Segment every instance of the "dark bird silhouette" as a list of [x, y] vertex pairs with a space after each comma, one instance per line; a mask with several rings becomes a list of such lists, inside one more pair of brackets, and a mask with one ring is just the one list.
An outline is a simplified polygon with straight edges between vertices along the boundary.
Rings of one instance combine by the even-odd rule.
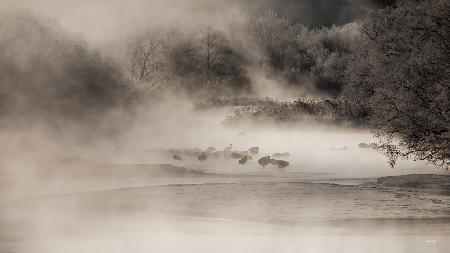
[[267, 166], [270, 162], [271, 158], [270, 160], [270, 156], [266, 156], [261, 158], [258, 160], [259, 165], [263, 166], [263, 167]]
[[245, 156], [245, 157], [239, 160], [239, 164], [243, 165], [247, 163], [248, 159], [248, 156]]
[[279, 167], [277, 168], [284, 168], [288, 166], [289, 166], [289, 162], [282, 160], [280, 160], [270, 159], [270, 164], [277, 166]]
[[198, 156], [198, 160], [202, 162], [203, 161], [207, 160], [207, 156], [205, 152], [203, 152]]

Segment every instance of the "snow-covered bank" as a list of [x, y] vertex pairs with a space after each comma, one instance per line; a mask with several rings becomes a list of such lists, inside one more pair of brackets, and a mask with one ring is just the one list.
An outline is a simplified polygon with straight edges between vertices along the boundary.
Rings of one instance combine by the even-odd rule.
[[394, 176], [382, 177], [377, 180], [376, 185], [383, 187], [394, 187], [407, 188], [424, 189], [441, 190], [450, 194], [450, 175], [426, 174], [409, 174], [411, 175]]

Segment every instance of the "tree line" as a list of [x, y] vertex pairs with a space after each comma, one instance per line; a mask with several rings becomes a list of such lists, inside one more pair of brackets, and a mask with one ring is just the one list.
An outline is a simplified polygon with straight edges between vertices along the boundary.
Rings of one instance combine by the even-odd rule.
[[314, 102], [300, 100], [296, 102], [277, 105], [273, 109], [260, 110], [255, 113], [291, 116], [293, 112], [303, 113], [311, 106], [324, 115], [328, 109], [336, 117], [363, 117], [365, 124], [381, 139], [378, 148], [389, 156], [391, 165], [399, 158], [411, 157], [449, 168], [450, 154], [450, 0], [399, 0], [394, 5], [374, 11], [365, 19], [357, 23], [340, 26], [310, 28], [269, 12], [251, 17], [240, 23], [230, 22], [222, 26], [206, 25], [198, 27], [168, 26], [151, 28], [131, 38], [126, 49], [126, 62], [116, 62], [89, 47], [84, 41], [65, 32], [55, 23], [28, 12], [3, 13], [0, 17], [0, 110], [2, 124], [10, 123], [13, 118], [20, 122], [30, 117], [47, 119], [57, 124], [66, 124], [67, 120], [96, 122], [110, 111], [127, 106], [130, 101], [151, 99], [166, 91], [182, 91], [194, 97], [213, 98], [242, 95], [251, 96], [254, 85], [252, 75], [256, 73], [274, 77], [293, 87], [298, 87], [329, 100]]
[[133, 83], [143, 91], [153, 94], [165, 87], [175, 87], [183, 89], [195, 94], [199, 92], [213, 98], [219, 94], [235, 95], [240, 94], [251, 94], [253, 85], [250, 72], [254, 71], [269, 76], [275, 76], [292, 86], [303, 87], [314, 93], [335, 97], [339, 96], [343, 89], [343, 71], [352, 47], [357, 43], [358, 34], [358, 27], [355, 23], [339, 27], [309, 28], [303, 25], [294, 23], [271, 12], [266, 12], [251, 18], [244, 24], [229, 24], [224, 30], [206, 26], [196, 29], [186, 29], [182, 27], [155, 27], [148, 30], [146, 34], [137, 36], [129, 42], [129, 61]]

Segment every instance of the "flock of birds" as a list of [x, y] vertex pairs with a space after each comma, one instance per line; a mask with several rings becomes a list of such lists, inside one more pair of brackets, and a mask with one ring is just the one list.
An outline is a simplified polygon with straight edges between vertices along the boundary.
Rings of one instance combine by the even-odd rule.
[[[232, 144], [231, 144], [222, 150], [217, 150], [213, 147], [208, 147], [205, 151], [199, 148], [187, 149], [169, 149], [164, 151], [170, 154], [174, 160], [179, 161], [183, 161], [183, 158], [187, 157], [196, 159], [200, 162], [203, 162], [209, 159], [230, 159], [237, 160], [238, 164], [243, 165], [247, 164], [249, 160], [251, 160], [259, 154], [260, 148], [255, 146], [243, 151], [233, 150]], [[258, 159], [258, 164], [263, 167], [270, 165], [275, 166], [282, 170], [291, 164], [287, 161], [279, 158], [283, 158], [290, 157], [290, 153], [284, 152], [286, 153], [275, 153], [270, 156], [263, 156]], [[376, 145], [372, 143], [367, 144], [365, 143], [361, 143], [357, 146], [362, 149], [375, 149]], [[336, 148], [334, 146], [332, 150], [347, 150], [347, 147]]]
[[[252, 147], [247, 150], [242, 151], [232, 150], [232, 144], [231, 144], [223, 150], [217, 150], [213, 147], [209, 147], [205, 150], [197, 148], [191, 149], [185, 149], [177, 150], [173, 149], [167, 151], [172, 154], [172, 158], [177, 161], [182, 161], [184, 156], [191, 157], [196, 157], [198, 161], [203, 162], [209, 159], [232, 159], [237, 160], [239, 165], [244, 165], [255, 156], [259, 155], [259, 147]], [[289, 157], [290, 153], [284, 152], [286, 153], [275, 153], [270, 156], [264, 156], [258, 160], [258, 164], [263, 167], [270, 165], [276, 166], [280, 169], [283, 169], [289, 166], [289, 162], [284, 160], [278, 159], [284, 157]]]

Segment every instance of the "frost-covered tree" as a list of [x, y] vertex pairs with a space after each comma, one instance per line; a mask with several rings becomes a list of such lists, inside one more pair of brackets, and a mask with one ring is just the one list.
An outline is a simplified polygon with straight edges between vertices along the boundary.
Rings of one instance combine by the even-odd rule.
[[426, 160], [438, 166], [448, 167], [450, 159], [450, 0], [400, 0], [395, 7], [391, 7], [373, 12], [362, 27], [364, 38], [349, 64], [347, 71], [348, 77], [348, 86], [345, 94], [355, 103], [370, 109], [372, 116], [371, 123], [376, 135], [380, 137], [379, 149], [387, 153], [391, 166], [400, 157]]
[[285, 61], [289, 55], [286, 54], [287, 50], [295, 45], [295, 38], [300, 32], [300, 30], [296, 31], [296, 29], [301, 27], [296, 27], [287, 19], [283, 18], [272, 12], [266, 12], [255, 17], [250, 21], [248, 29], [260, 51], [261, 49], [262, 58], [260, 63], [263, 65], [267, 65], [275, 70], [283, 70], [285, 66]]
[[199, 61], [201, 65], [203, 83], [206, 88], [211, 89], [220, 89], [226, 86], [232, 90], [237, 91], [248, 88], [249, 81], [247, 75], [246, 65], [247, 61], [244, 55], [241, 54], [237, 47], [236, 49], [222, 32], [208, 28], [200, 33], [199, 45], [200, 51], [200, 57]]
[[355, 45], [359, 43], [360, 35], [357, 24], [351, 23], [340, 27], [334, 26], [327, 28], [315, 29], [311, 31], [308, 39], [306, 40], [309, 42], [308, 51], [307, 51], [313, 61], [310, 70], [310, 77], [315, 86], [316, 89], [325, 93], [335, 96], [339, 96], [343, 89], [344, 83], [345, 69], [350, 56], [353, 52]]
[[251, 19], [249, 26], [249, 33], [260, 52], [261, 56], [259, 62], [264, 71], [284, 78], [290, 84], [296, 86], [305, 86], [315, 92], [333, 96], [339, 96], [342, 90], [343, 82], [343, 74], [348, 56], [359, 35], [357, 25], [353, 24], [349, 24], [341, 27], [323, 27], [311, 29], [303, 25], [294, 23], [287, 19], [279, 16], [272, 12], [268, 12], [259, 15]]
[[170, 78], [167, 72], [168, 71], [167, 56], [167, 32], [159, 29], [151, 29], [148, 33], [133, 40], [129, 45], [129, 50], [128, 54], [130, 65], [131, 79], [131, 83], [133, 87], [133, 97], [141, 96], [144, 94], [148, 94], [153, 95], [162, 89], [169, 82]]
[[192, 94], [198, 93], [209, 94], [219, 94], [225, 91], [236, 92], [249, 88], [249, 82], [246, 68], [247, 60], [242, 53], [227, 37], [224, 32], [208, 27], [204, 29], [184, 31], [178, 28], [167, 28], [161, 29], [151, 29], [144, 35], [133, 39], [129, 45], [128, 56], [131, 64], [131, 77], [138, 93], [136, 95], [142, 96], [144, 92], [148, 94], [153, 94], [164, 88], [179, 88]]

